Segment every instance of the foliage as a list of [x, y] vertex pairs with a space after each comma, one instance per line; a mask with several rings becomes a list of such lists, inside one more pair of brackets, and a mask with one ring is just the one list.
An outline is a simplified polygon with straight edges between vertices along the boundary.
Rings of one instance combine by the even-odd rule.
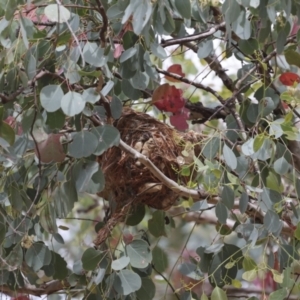
[[[17, 299], [28, 299], [28, 295], [42, 296], [62, 292], [71, 297], [83, 299], [151, 299], [166, 298], [169, 293], [177, 299], [227, 299], [240, 296], [240, 291], [250, 299], [267, 296], [271, 299], [288, 299], [299, 293], [300, 187], [300, 134], [299, 130], [300, 34], [299, 28], [300, 8], [298, 1], [248, 0], [104, 0], [48, 1], [2, 0], [0, 4], [0, 123], [1, 175], [0, 206], [0, 291]], [[75, 257], [69, 257], [59, 250], [69, 237], [83, 239], [87, 231], [94, 241], [67, 250], [81, 252]], [[78, 232], [69, 230], [67, 218], [73, 218], [81, 226]], [[167, 250], [173, 243], [177, 248], [177, 261]], [[135, 189], [141, 177], [146, 181], [139, 192]], [[86, 213], [86, 218], [79, 216], [79, 208]], [[109, 176], [112, 169], [118, 171], [115, 177]], [[98, 194], [102, 200], [87, 197]], [[210, 76], [214, 81], [207, 84], [205, 80]], [[133, 117], [125, 122], [125, 113]], [[165, 143], [153, 146], [158, 140]], [[145, 194], [150, 201], [142, 200]], [[85, 229], [84, 220], [89, 222]]]

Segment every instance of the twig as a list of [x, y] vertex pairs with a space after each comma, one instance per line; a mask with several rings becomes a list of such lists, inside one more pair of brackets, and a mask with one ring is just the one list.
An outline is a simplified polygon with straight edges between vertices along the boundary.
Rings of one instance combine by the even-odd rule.
[[101, 0], [96, 0], [98, 6], [98, 10], [102, 17], [103, 24], [99, 33], [99, 35], [101, 42], [101, 46], [103, 49], [106, 45], [106, 33], [108, 26], [108, 19], [104, 8], [101, 2]]
[[204, 39], [211, 36], [215, 33], [221, 28], [224, 28], [226, 23], [224, 22], [221, 23], [210, 28], [205, 31], [198, 34], [188, 35], [190, 36], [180, 38], [176, 38], [162, 41], [161, 46], [164, 47], [172, 46], [173, 45], [184, 44], [188, 42], [196, 41], [199, 42]]
[[191, 81], [185, 77], [181, 76], [177, 74], [171, 73], [167, 71], [161, 69], [155, 66], [155, 68], [157, 71], [157, 72], [173, 78], [198, 88], [206, 91], [210, 93], [214, 96], [223, 104], [225, 103], [225, 100], [213, 89], [208, 86], [203, 85], [203, 84], [192, 81]]

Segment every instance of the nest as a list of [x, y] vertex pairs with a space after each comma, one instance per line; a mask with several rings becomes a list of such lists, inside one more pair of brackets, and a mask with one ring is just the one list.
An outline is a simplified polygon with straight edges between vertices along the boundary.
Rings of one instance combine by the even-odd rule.
[[[137, 112], [129, 108], [125, 108], [120, 118], [114, 122], [114, 126], [120, 131], [121, 139], [130, 146], [150, 159], [160, 170], [164, 174], [169, 178], [180, 184], [185, 184], [190, 180], [190, 176], [187, 177], [180, 174], [180, 170], [183, 165], [190, 165], [193, 161], [193, 154], [199, 155], [201, 149], [199, 143], [202, 139], [200, 134], [194, 132], [180, 133], [166, 124], [144, 113]], [[115, 216], [119, 216], [114, 220], [110, 220], [111, 225], [108, 227], [113, 227], [125, 212], [123, 208], [127, 207], [141, 203], [160, 210], [166, 210], [176, 203], [179, 197], [178, 194], [167, 187], [154, 176], [145, 166], [135, 159], [129, 154], [116, 147], [112, 147], [99, 158], [99, 162], [104, 173], [106, 182], [104, 191], [99, 195], [107, 199], [111, 199], [116, 203]], [[106, 235], [101, 232], [102, 237], [103, 241]], [[185, 156], [181, 153], [185, 149]], [[99, 245], [99, 238], [98, 241], [94, 243]]]

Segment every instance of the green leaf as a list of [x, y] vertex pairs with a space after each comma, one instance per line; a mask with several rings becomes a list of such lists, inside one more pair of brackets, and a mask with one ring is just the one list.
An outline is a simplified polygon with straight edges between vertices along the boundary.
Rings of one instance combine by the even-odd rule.
[[297, 226], [294, 232], [294, 237], [298, 239], [299, 241], [300, 239], [300, 221], [299, 223], [298, 221]]
[[181, 274], [186, 276], [194, 280], [195, 280], [199, 281], [200, 279], [204, 277], [204, 276], [197, 265], [192, 263], [187, 262], [189, 263], [184, 263], [178, 266], [178, 270]]
[[284, 157], [281, 157], [277, 159], [274, 163], [274, 169], [278, 174], [283, 175], [287, 173], [290, 167], [290, 165], [286, 160]]
[[50, 4], [45, 7], [44, 12], [48, 19], [53, 22], [63, 23], [68, 21], [70, 19], [71, 15], [70, 11], [62, 5], [54, 4]]
[[205, 143], [203, 150], [203, 154], [207, 159], [212, 160], [216, 155], [218, 151], [221, 146], [221, 142], [220, 138], [216, 137], [212, 137], [207, 143]]
[[150, 300], [154, 299], [156, 291], [156, 289], [155, 285], [151, 279], [152, 278], [143, 277], [142, 279], [141, 277], [142, 283], [142, 284], [141, 288], [137, 291], [136, 290], [136, 295], [138, 299], [149, 300]]
[[121, 295], [128, 295], [140, 289], [142, 285], [142, 281], [139, 275], [130, 270], [121, 270], [117, 275], [114, 282], [113, 283], [114, 289]]
[[44, 87], [43, 87], [41, 91], [40, 92], [40, 98], [41, 104], [46, 111], [49, 112], [54, 112], [58, 110], [61, 106], [61, 101], [64, 95], [64, 93], [60, 85], [48, 85]]
[[285, 50], [284, 55], [285, 57], [287, 62], [291, 65], [296, 65], [294, 66], [300, 67], [300, 54], [297, 52], [293, 50], [290, 49], [286, 51]]
[[111, 268], [116, 271], [118, 271], [124, 269], [130, 262], [130, 258], [127, 256], [123, 256], [118, 259], [112, 261]]
[[269, 232], [274, 233], [275, 233], [282, 228], [283, 225], [282, 224], [278, 215], [274, 212], [270, 210], [269, 209], [264, 217], [264, 226]]
[[28, 265], [28, 266], [32, 267], [34, 271], [36, 271], [40, 270], [43, 266], [48, 265], [50, 264], [51, 260], [51, 253], [47, 246], [46, 246], [42, 243], [34, 243], [27, 251], [25, 256], [25, 260]]
[[6, 141], [12, 146], [14, 144], [15, 140], [15, 133], [12, 127], [6, 123], [2, 121], [0, 121], [0, 137], [1, 137]]
[[211, 300], [228, 300], [226, 293], [221, 288], [217, 287], [216, 286], [212, 292], [211, 296]]
[[67, 263], [59, 254], [52, 251], [51, 253], [54, 261], [54, 270], [53, 279], [63, 280], [64, 279], [68, 276], [68, 272]]
[[233, 170], [236, 169], [237, 165], [237, 159], [233, 151], [225, 144], [224, 143], [223, 151], [223, 155], [226, 163], [228, 167], [229, 167]]
[[85, 102], [81, 94], [80, 94], [76, 92], [70, 91], [62, 97], [61, 102], [61, 108], [66, 115], [69, 116], [74, 116], [82, 112], [85, 106]]
[[56, 221], [56, 213], [54, 207], [49, 203], [48, 203], [41, 209], [40, 216], [40, 223], [43, 228], [45, 231], [53, 234], [57, 232], [58, 231]]
[[251, 282], [255, 280], [257, 278], [258, 274], [256, 269], [252, 269], [254, 270], [247, 271], [242, 274], [242, 278], [247, 281]]
[[133, 47], [129, 48], [123, 52], [120, 58], [120, 63], [122, 63], [132, 57], [137, 53], [137, 49], [136, 47]]
[[97, 91], [96, 88], [88, 88], [83, 91], [82, 97], [84, 101], [94, 104], [98, 101], [100, 100], [100, 95]]
[[103, 259], [104, 259], [105, 255], [102, 251], [94, 249], [95, 248], [88, 248], [83, 254], [81, 259], [82, 263], [82, 267], [86, 270], [94, 270]]
[[91, 132], [96, 136], [97, 142], [100, 142], [99, 143], [96, 149], [92, 152], [96, 155], [100, 155], [108, 149], [113, 146], [118, 146], [119, 144], [120, 138], [120, 134], [118, 130], [114, 127], [110, 125], [105, 125], [93, 128]]
[[219, 202], [218, 202], [216, 206], [216, 215], [218, 219], [218, 221], [222, 224], [226, 224], [227, 219], [228, 215], [227, 209], [225, 205], [223, 203]]
[[149, 231], [153, 236], [158, 237], [162, 236], [166, 236], [165, 227], [165, 212], [158, 210], [153, 213], [152, 218], [148, 220], [148, 227]]
[[152, 263], [154, 266], [155, 270], [162, 273], [168, 268], [169, 264], [167, 253], [161, 248], [158, 246], [157, 246], [152, 250], [152, 254], [153, 258]]
[[234, 204], [234, 191], [228, 186], [224, 186], [223, 190], [222, 191], [221, 197], [222, 201], [226, 206], [230, 211], [233, 208]]
[[110, 104], [111, 112], [113, 118], [115, 119], [119, 119], [122, 113], [123, 107], [121, 100], [115, 95], [114, 95]]
[[286, 298], [288, 294], [288, 290], [287, 288], [284, 288], [280, 289], [271, 293], [269, 296], [269, 300], [281, 300]]
[[177, 10], [182, 17], [186, 19], [190, 19], [191, 17], [191, 2], [189, 1], [175, 0], [175, 2], [174, 3]]
[[212, 40], [206, 40], [208, 41], [204, 41], [198, 44], [198, 49], [197, 54], [199, 59], [202, 59], [208, 57], [213, 51], [213, 44]]
[[126, 250], [127, 254], [130, 259], [130, 263], [133, 267], [142, 269], [147, 267], [149, 263], [151, 263], [152, 259], [152, 255], [151, 251], [147, 242], [143, 240], [133, 240], [130, 244], [126, 245]]
[[145, 215], [146, 210], [145, 209], [145, 205], [143, 204], [138, 204], [134, 206], [133, 206], [127, 216], [126, 221], [126, 225], [131, 226], [135, 226], [139, 224], [143, 219]]
[[256, 152], [261, 148], [263, 144], [265, 139], [265, 135], [264, 134], [261, 134], [257, 135], [254, 139], [253, 146], [253, 150]]
[[99, 47], [99, 46], [97, 43], [87, 42], [84, 47], [83, 50], [83, 55], [86, 62], [95, 67], [103, 67], [107, 60], [106, 56], [104, 54], [104, 49]]
[[20, 244], [17, 244], [10, 252], [6, 258], [5, 259], [6, 268], [10, 271], [16, 270], [16, 269], [20, 268], [21, 265], [23, 261], [23, 252], [21, 247]]
[[97, 136], [92, 133], [88, 131], [83, 131], [76, 133], [73, 137], [73, 141], [70, 143], [69, 148], [69, 153], [71, 157], [78, 158], [87, 157], [94, 153], [98, 145], [98, 141]]
[[240, 212], [243, 213], [241, 214], [245, 213], [248, 207], [249, 199], [249, 197], [247, 193], [243, 192], [240, 198], [239, 205]]

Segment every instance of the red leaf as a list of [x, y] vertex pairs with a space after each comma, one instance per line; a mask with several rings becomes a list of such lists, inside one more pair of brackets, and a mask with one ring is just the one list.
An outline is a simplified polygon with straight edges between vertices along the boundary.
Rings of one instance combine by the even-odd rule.
[[170, 117], [170, 122], [177, 130], [184, 131], [187, 129], [188, 129], [188, 125], [187, 120], [188, 120], [190, 111], [184, 107], [180, 113], [174, 114], [174, 115]]
[[[182, 68], [180, 64], [173, 64], [175, 65], [171, 65], [167, 70], [169, 73], [173, 73], [183, 77], [185, 76], [185, 73], [182, 72]], [[168, 81], [175, 82], [180, 82], [180, 80], [175, 79], [169, 76], [165, 76], [165, 77]]]
[[123, 45], [121, 44], [115, 44], [115, 48], [114, 52], [113, 56], [114, 54], [114, 58], [119, 58], [124, 50]]
[[182, 108], [183, 108], [185, 103], [185, 99], [182, 96], [182, 90], [168, 84], [164, 84], [160, 86], [154, 91], [152, 99], [152, 103], [159, 109], [164, 111], [176, 113], [180, 112]]
[[35, 153], [38, 158], [39, 154], [41, 162], [46, 163], [56, 162], [60, 162], [64, 161], [66, 155], [64, 151], [63, 147], [60, 141], [60, 138], [61, 134], [50, 134], [47, 139], [39, 143], [38, 144], [39, 153], [35, 148]]
[[300, 76], [298, 74], [290, 72], [286, 72], [282, 74], [281, 74], [279, 78], [280, 81], [283, 85], [290, 86], [294, 85], [295, 82], [300, 82]]

